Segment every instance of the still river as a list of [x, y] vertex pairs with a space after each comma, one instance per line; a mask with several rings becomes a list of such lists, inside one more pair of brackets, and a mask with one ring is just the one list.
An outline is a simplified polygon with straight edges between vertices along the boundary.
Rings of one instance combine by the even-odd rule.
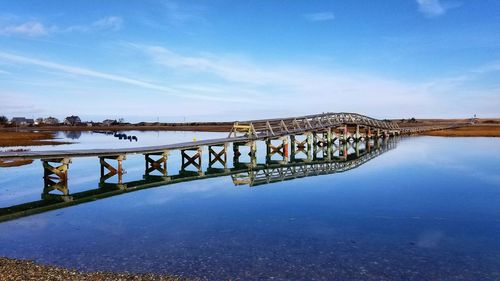
[[[272, 175], [259, 182], [238, 182], [230, 175], [212, 177], [143, 189], [0, 222], [0, 256], [35, 260], [42, 263], [90, 271], [96, 270], [163, 273], [214, 280], [500, 280], [500, 138], [460, 138], [412, 137], [401, 139], [389, 148], [351, 168], [331, 173], [312, 173], [287, 180], [274, 180]], [[226, 134], [182, 132], [124, 132], [138, 137], [138, 141], [119, 140], [111, 135], [85, 133], [65, 134], [61, 132], [59, 137], [77, 142], [72, 145], [37, 147], [32, 150], [45, 150], [145, 146], [221, 137]], [[37, 159], [31, 164], [19, 167], [0, 168], [0, 210], [40, 200], [43, 189], [43, 171], [41, 162]], [[71, 194], [98, 188], [100, 174], [97, 157], [73, 159], [69, 169], [69, 188]], [[128, 156], [123, 165], [127, 172], [124, 176], [124, 182], [142, 179], [144, 172], [144, 156]], [[180, 167], [180, 152], [172, 151], [168, 161], [168, 174], [178, 174]], [[260, 143], [257, 152], [257, 163], [265, 162], [265, 150]], [[203, 171], [207, 168], [208, 156], [204, 150]], [[234, 166], [230, 148], [228, 167]]]

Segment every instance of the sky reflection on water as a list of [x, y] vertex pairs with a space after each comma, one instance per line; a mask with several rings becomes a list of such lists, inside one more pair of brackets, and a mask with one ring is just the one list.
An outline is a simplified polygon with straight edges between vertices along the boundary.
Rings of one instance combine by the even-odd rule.
[[[11, 221], [0, 223], [0, 256], [35, 259], [41, 262], [89, 270], [104, 270], [169, 273], [215, 280], [231, 279], [375, 280], [495, 280], [500, 278], [500, 139], [415, 137], [398, 142], [398, 147], [385, 153], [357, 168], [343, 173], [304, 178], [255, 187], [233, 186], [230, 176], [176, 184], [126, 194]], [[27, 166], [0, 171], [1, 201], [3, 206], [39, 196], [41, 191], [40, 162]], [[71, 167], [71, 188], [82, 189], [94, 185], [98, 180], [96, 159], [75, 160]], [[144, 162], [130, 158], [126, 164], [132, 171], [126, 176], [134, 177], [142, 172]]]

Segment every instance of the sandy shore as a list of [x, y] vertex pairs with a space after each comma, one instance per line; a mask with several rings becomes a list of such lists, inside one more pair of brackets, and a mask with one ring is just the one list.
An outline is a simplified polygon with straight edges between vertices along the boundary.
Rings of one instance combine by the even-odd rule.
[[53, 280], [65, 280], [78, 281], [82, 280], [89, 281], [98, 281], [111, 280], [116, 281], [135, 280], [148, 281], [152, 280], [173, 281], [187, 280], [188, 279], [173, 276], [169, 276], [148, 274], [111, 273], [109, 272], [83, 272], [51, 266], [43, 265], [38, 264], [32, 261], [12, 259], [0, 257], [0, 280], [9, 281], [17, 281], [34, 280], [38, 281]]

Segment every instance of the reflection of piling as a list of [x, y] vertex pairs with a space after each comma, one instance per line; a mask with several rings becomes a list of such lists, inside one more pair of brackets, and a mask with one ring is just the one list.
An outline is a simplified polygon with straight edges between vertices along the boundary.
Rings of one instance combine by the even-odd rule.
[[197, 148], [182, 149], [181, 152], [182, 162], [181, 171], [186, 171], [186, 168], [190, 166], [190, 165], [194, 166], [197, 170], [197, 174], [201, 175], [203, 174], [201, 160], [202, 162], [202, 148], [200, 147], [195, 147]]
[[[161, 152], [144, 154], [145, 158], [145, 174], [146, 176], [150, 176], [150, 174], [156, 171], [160, 173], [162, 176], [166, 177], [167, 175], [167, 163], [169, 152], [167, 151], [163, 151], [165, 152]], [[158, 159], [153, 159], [156, 158]]]
[[[113, 176], [117, 175], [117, 182], [116, 187], [122, 189], [126, 187], [123, 183], [123, 177], [124, 171], [122, 163], [126, 159], [126, 155], [116, 155], [112, 156], [103, 156], [99, 157], [100, 161], [100, 176], [101, 174], [100, 180], [101, 186], [107, 185], [104, 183]], [[111, 160], [116, 160], [116, 167], [115, 167], [106, 161]]]
[[[233, 162], [235, 165], [253, 167], [256, 165], [256, 153], [257, 151], [256, 142], [252, 140], [253, 141], [243, 142], [234, 142], [233, 145]], [[248, 147], [249, 149], [248, 156], [250, 157], [250, 161], [248, 162], [243, 162], [240, 160], [240, 156], [242, 155], [241, 151], [241, 147]]]
[[[210, 168], [217, 163], [220, 163], [225, 169], [227, 166], [227, 143], [222, 144], [212, 145], [208, 146], [209, 158], [209, 163], [208, 167]], [[216, 150], [217, 146], [219, 149], [219, 151]]]
[[[71, 159], [67, 158], [58, 158], [54, 159], [42, 159], [43, 166], [44, 170], [44, 187], [42, 195], [42, 199], [52, 199], [57, 198], [61, 199], [65, 201], [71, 200], [68, 189], [68, 174], [69, 164], [71, 163]], [[56, 190], [60, 192], [60, 194], [53, 194], [49, 193], [53, 191]]]
[[[290, 161], [294, 162], [299, 161], [311, 161], [312, 159], [312, 144], [313, 140], [312, 133], [308, 132], [303, 133], [305, 134], [298, 134], [292, 135], [290, 136], [291, 142], [291, 150]], [[307, 157], [303, 158], [299, 158], [296, 156], [302, 155], [300, 154], [303, 154]], [[299, 135], [304, 137], [303, 141], [298, 140]]]
[[272, 143], [273, 139], [270, 138], [266, 139], [266, 163], [277, 162], [272, 160], [272, 158], [275, 154], [281, 156], [281, 160], [276, 161], [282, 163], [286, 163], [288, 160], [288, 138], [286, 137], [282, 137], [277, 139], [280, 142], [276, 145]]

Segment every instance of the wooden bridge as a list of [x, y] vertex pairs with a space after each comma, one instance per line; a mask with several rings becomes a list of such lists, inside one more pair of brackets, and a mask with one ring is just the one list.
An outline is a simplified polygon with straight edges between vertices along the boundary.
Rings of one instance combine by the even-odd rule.
[[[226, 158], [222, 156], [210, 160], [208, 167], [203, 171], [200, 166], [194, 171], [185, 169], [189, 166], [182, 165], [179, 173], [172, 175], [167, 175], [166, 166], [160, 165], [146, 166], [142, 179], [124, 182], [119, 178], [116, 184], [107, 182], [110, 177], [100, 178], [99, 188], [71, 193], [67, 181], [45, 181], [40, 200], [20, 204], [0, 209], [0, 222], [20, 217], [97, 200], [130, 192], [178, 183], [217, 177], [230, 176], [235, 186], [247, 185], [252, 187], [299, 178], [339, 173], [356, 168], [386, 152], [396, 147], [399, 137], [382, 139], [362, 139], [355, 142], [331, 143], [325, 146], [310, 143], [309, 147], [296, 148], [290, 157], [279, 151], [267, 150], [265, 163], [258, 163], [257, 156], [250, 153], [247, 162], [240, 161], [241, 154], [234, 154], [232, 167], [228, 167]], [[280, 159], [276, 160], [271, 159], [273, 155], [278, 155]], [[68, 170], [60, 169], [61, 173]]]
[[68, 170], [73, 157], [99, 157], [101, 184], [104, 185], [108, 179], [116, 176], [120, 185], [124, 171], [123, 166], [128, 155], [143, 154], [145, 159], [145, 168], [146, 174], [159, 170], [163, 176], [167, 176], [166, 170], [169, 154], [173, 151], [180, 151], [182, 159], [182, 169], [192, 166], [201, 174], [203, 147], [208, 147], [209, 167], [218, 162], [225, 166], [227, 161], [227, 149], [231, 144], [236, 163], [241, 155], [240, 149], [249, 150], [250, 157], [256, 155], [257, 141], [265, 141], [266, 147], [266, 157], [271, 157], [277, 153], [285, 159], [295, 158], [296, 153], [313, 153], [333, 147], [339, 148], [346, 144], [353, 145], [362, 141], [376, 141], [407, 133], [411, 134], [419, 131], [439, 128], [400, 129], [395, 122], [374, 119], [369, 117], [353, 113], [325, 113], [321, 114], [289, 118], [256, 120], [235, 122], [227, 138], [222, 138], [146, 147], [106, 149], [5, 152], [0, 153], [0, 158], [42, 159], [45, 188], [49, 190], [64, 190], [68, 183]]

